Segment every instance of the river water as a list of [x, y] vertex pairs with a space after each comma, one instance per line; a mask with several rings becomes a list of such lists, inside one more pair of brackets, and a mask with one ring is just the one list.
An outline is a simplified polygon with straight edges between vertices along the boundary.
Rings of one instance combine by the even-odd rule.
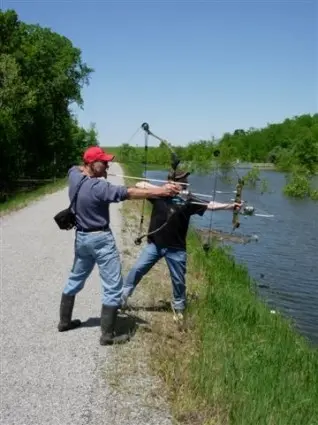
[[[284, 174], [273, 171], [261, 171], [260, 175], [261, 179], [266, 179], [268, 186], [268, 192], [261, 194], [260, 190], [244, 187], [242, 198], [256, 208], [257, 212], [262, 213], [273, 214], [274, 218], [252, 217], [240, 216], [241, 226], [236, 232], [246, 235], [258, 235], [258, 242], [251, 242], [247, 244], [231, 244], [237, 262], [246, 265], [250, 274], [256, 281], [259, 294], [271, 308], [291, 318], [297, 330], [310, 340], [313, 344], [318, 345], [318, 202], [307, 200], [297, 200], [285, 197], [281, 192], [286, 182]], [[191, 175], [189, 181], [192, 192], [212, 194], [215, 174], [209, 176]], [[226, 211], [213, 212], [212, 221], [212, 227], [227, 232], [231, 232], [232, 212]], [[206, 213], [203, 217], [193, 217], [192, 222], [194, 226], [206, 228], [210, 227], [210, 213]], [[236, 188], [218, 177], [217, 182], [217, 190], [230, 191]], [[166, 172], [158, 171], [148, 171], [148, 177], [166, 179]], [[229, 202], [232, 195], [221, 194], [216, 196], [216, 200], [222, 202]], [[237, 170], [240, 175], [244, 175], [247, 170]]]

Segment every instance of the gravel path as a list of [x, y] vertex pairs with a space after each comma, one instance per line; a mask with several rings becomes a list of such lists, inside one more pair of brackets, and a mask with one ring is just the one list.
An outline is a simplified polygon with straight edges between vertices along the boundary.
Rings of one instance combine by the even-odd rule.
[[[121, 425], [169, 425], [171, 421], [167, 406], [153, 407], [144, 403], [140, 394], [145, 387], [152, 388], [156, 380], [148, 375], [134, 374], [134, 386], [138, 391], [128, 396], [106, 381], [105, 369], [112, 370], [113, 361], [116, 357], [115, 369], [120, 371], [120, 347], [100, 347], [99, 342], [100, 331], [99, 322], [101, 305], [100, 284], [96, 267], [81, 293], [77, 296], [73, 317], [86, 321], [83, 326], [73, 331], [62, 333], [57, 332], [60, 296], [72, 264], [74, 232], [60, 231], [53, 220], [53, 215], [68, 205], [67, 188], [54, 194], [47, 196], [25, 208], [1, 219], [1, 408], [0, 425], [82, 425], [87, 424], [100, 425], [104, 424]], [[120, 203], [111, 205], [111, 226], [121, 250], [121, 224]], [[112, 164], [112, 172], [121, 174], [122, 170], [118, 164]], [[116, 184], [123, 184], [122, 179], [114, 177], [109, 180]], [[126, 380], [126, 376], [120, 376], [120, 380]], [[112, 382], [116, 373], [113, 369]]]

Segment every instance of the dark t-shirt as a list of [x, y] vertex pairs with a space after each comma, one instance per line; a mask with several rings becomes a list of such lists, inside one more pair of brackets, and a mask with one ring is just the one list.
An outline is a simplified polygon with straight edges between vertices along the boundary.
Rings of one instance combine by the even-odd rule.
[[153, 235], [148, 236], [148, 242], [156, 243], [157, 247], [175, 249], [186, 249], [186, 239], [191, 215], [197, 214], [201, 216], [203, 215], [207, 208], [205, 205], [190, 204], [176, 205], [169, 199], [148, 199], [152, 204], [153, 206], [148, 233], [149, 233], [157, 229], [161, 226], [168, 220], [168, 224], [159, 231]]

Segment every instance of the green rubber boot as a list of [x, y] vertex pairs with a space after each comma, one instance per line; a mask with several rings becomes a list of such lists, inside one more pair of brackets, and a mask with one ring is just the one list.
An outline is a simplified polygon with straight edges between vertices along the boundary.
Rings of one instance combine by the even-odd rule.
[[72, 318], [73, 307], [74, 307], [75, 296], [73, 296], [67, 295], [63, 293], [61, 298], [60, 311], [60, 321], [58, 325], [58, 332], [62, 332], [74, 329], [80, 326], [82, 321], [78, 320], [71, 320]]
[[115, 325], [117, 317], [118, 307], [102, 305], [101, 318], [101, 330], [102, 334], [100, 338], [100, 345], [103, 345], [121, 344], [126, 342], [130, 340], [130, 335], [127, 333], [120, 335], [115, 335]]

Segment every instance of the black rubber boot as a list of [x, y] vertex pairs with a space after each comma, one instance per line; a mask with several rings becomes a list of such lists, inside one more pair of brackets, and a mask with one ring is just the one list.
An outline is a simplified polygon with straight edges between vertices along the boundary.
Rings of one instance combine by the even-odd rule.
[[130, 338], [129, 334], [115, 335], [115, 325], [117, 317], [118, 307], [102, 305], [101, 316], [101, 332], [102, 334], [100, 338], [100, 345], [104, 345], [121, 344], [127, 342]]
[[63, 293], [62, 295], [60, 307], [60, 321], [58, 325], [58, 332], [62, 332], [74, 329], [80, 326], [82, 321], [78, 320], [71, 320], [72, 316], [73, 308], [74, 306], [75, 296], [67, 295]]

